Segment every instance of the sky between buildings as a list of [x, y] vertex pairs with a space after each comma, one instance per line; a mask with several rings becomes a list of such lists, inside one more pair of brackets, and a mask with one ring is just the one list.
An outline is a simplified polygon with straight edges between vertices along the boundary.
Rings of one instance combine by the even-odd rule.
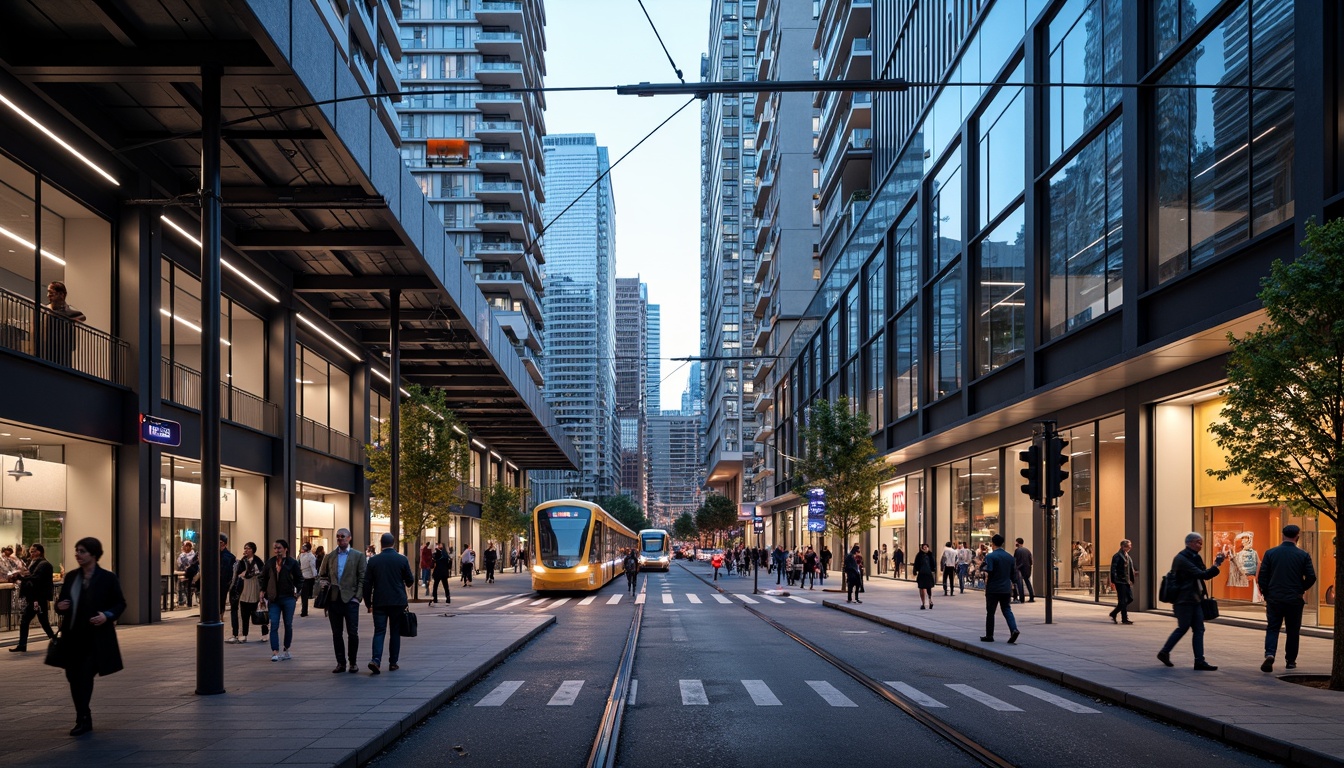
[[[640, 277], [649, 287], [649, 302], [662, 305], [662, 409], [677, 410], [691, 364], [668, 359], [699, 355], [700, 103], [695, 101], [614, 168], [612, 176], [616, 221], [616, 269], [619, 277]], [[546, 0], [546, 87], [561, 87], [676, 82], [676, 76], [636, 0]], [[613, 92], [547, 93], [545, 118], [547, 133], [595, 133], [598, 143], [608, 147], [613, 163], [683, 104], [688, 97], [672, 96], [645, 98], [617, 95]], [[699, 80], [700, 57], [707, 47], [709, 0], [644, 0], [644, 5], [687, 83]]]

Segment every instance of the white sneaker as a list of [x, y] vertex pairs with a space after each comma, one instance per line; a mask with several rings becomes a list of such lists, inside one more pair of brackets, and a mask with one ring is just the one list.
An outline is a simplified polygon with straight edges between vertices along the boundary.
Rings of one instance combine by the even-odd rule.
[[271, 660], [272, 662], [276, 662], [280, 661], [280, 657], [278, 653], [272, 655]]
[[280, 655], [280, 660], [284, 661], [285, 660], [291, 660], [291, 654], [287, 651], [283, 651]]
[[239, 643], [239, 639], [235, 636], [230, 638], [225, 641], [225, 643], [230, 644], [235, 644]]

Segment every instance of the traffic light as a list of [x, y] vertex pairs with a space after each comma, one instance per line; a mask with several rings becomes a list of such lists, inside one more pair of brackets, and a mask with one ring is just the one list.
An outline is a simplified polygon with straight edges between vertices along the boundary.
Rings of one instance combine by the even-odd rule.
[[1020, 474], [1026, 481], [1021, 487], [1022, 492], [1034, 501], [1042, 501], [1042, 472], [1040, 447], [1033, 444], [1029, 448], [1018, 453], [1020, 461], [1024, 462], [1027, 466], [1020, 470]]
[[1065, 449], [1069, 443], [1056, 433], [1046, 438], [1045, 445], [1045, 477], [1044, 482], [1046, 498], [1050, 499], [1061, 498], [1064, 494], [1063, 485], [1069, 474], [1063, 467], [1070, 461]]

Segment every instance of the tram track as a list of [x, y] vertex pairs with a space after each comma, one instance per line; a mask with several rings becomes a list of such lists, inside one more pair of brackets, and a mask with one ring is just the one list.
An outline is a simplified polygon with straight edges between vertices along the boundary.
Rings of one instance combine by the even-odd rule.
[[[634, 661], [644, 610], [643, 600], [636, 603], [625, 645], [603, 712], [597, 735], [590, 750], [586, 764], [586, 768], [614, 768], [619, 744], [619, 736], [633, 671]], [[639, 594], [646, 595], [647, 583], [647, 577], [642, 581]]]
[[[994, 768], [1015, 768], [1015, 764], [995, 752], [980, 742], [964, 733], [945, 720], [913, 706], [897, 695], [883, 683], [751, 606], [743, 604], [742, 608], [782, 633], [900, 710], [914, 720], [969, 755], [980, 764]], [[683, 565], [677, 564], [687, 573], [721, 594], [730, 594], [715, 583], [688, 569]], [[633, 646], [627, 645], [628, 660], [632, 665], [634, 652]], [[589, 762], [590, 768], [596, 764]], [[637, 637], [637, 627], [634, 632]]]

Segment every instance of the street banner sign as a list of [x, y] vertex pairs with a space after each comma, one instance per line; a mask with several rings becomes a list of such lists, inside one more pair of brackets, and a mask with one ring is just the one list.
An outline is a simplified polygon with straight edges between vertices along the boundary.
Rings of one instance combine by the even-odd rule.
[[826, 501], [824, 489], [814, 488], [809, 491], [807, 531], [814, 533], [824, 533], [826, 529]]

